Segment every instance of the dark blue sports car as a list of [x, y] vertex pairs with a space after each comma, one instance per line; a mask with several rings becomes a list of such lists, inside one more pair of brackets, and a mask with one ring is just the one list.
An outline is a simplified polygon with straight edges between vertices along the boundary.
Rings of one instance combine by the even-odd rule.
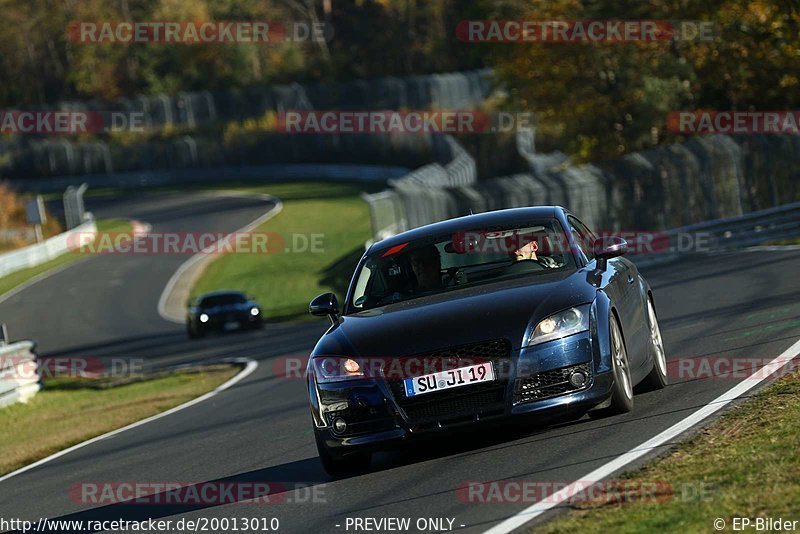
[[341, 309], [334, 294], [322, 294], [310, 303], [311, 314], [330, 317], [331, 327], [319, 340], [309, 360], [308, 387], [315, 436], [323, 466], [334, 476], [367, 467], [374, 450], [395, 447], [415, 437], [493, 420], [533, 415], [537, 417], [599, 415], [627, 412], [633, 408], [633, 387], [641, 382], [643, 388], [663, 388], [667, 383], [666, 360], [650, 288], [633, 263], [622, 257], [629, 245], [619, 237], [598, 238], [570, 212], [560, 207], [533, 207], [496, 211], [449, 220], [408, 231], [372, 245], [360, 260]]
[[199, 296], [190, 305], [187, 311], [187, 333], [190, 338], [200, 338], [210, 331], [224, 331], [260, 328], [264, 325], [260, 307], [255, 301], [239, 291], [221, 290]]

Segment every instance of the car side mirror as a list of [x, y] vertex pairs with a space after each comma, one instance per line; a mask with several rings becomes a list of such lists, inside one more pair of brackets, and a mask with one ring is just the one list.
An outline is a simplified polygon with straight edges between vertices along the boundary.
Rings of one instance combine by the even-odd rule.
[[611, 258], [618, 257], [624, 255], [628, 252], [628, 245], [626, 240], [617, 236], [610, 236], [596, 239], [593, 245], [593, 249], [597, 262], [597, 268], [602, 271], [605, 271], [607, 267], [607, 260]]
[[309, 305], [309, 314], [316, 316], [328, 316], [332, 324], [336, 324], [339, 316], [339, 308], [338, 301], [334, 293], [324, 293], [314, 298]]

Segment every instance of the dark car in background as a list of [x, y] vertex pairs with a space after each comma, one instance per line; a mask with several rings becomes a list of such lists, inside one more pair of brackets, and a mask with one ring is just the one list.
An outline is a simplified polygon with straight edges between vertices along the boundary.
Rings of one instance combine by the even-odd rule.
[[260, 306], [255, 301], [239, 291], [223, 290], [204, 294], [196, 298], [189, 306], [187, 316], [187, 333], [190, 338], [200, 338], [210, 331], [227, 331], [258, 328], [263, 327], [263, 320]]
[[414, 229], [373, 244], [359, 262], [341, 310], [334, 294], [326, 293], [310, 302], [311, 314], [330, 317], [331, 327], [319, 340], [309, 359], [308, 388], [313, 427], [322, 464], [331, 475], [368, 467], [372, 451], [395, 447], [415, 437], [512, 418], [537, 421], [556, 416], [608, 415], [632, 410], [634, 385], [657, 390], [667, 384], [666, 360], [650, 287], [632, 262], [622, 257], [628, 244], [620, 237], [598, 238], [569, 211], [556, 206], [502, 210], [453, 219]]

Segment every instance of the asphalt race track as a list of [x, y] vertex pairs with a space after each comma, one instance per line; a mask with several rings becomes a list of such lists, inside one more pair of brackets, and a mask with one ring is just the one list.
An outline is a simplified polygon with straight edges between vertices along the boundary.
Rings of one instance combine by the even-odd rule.
[[[15, 336], [39, 339], [41, 353], [102, 357], [141, 357], [158, 365], [244, 356], [259, 361], [259, 367], [243, 381], [207, 401], [75, 451], [0, 483], [0, 517], [38, 521], [40, 517], [71, 519], [279, 518], [281, 532], [346, 532], [347, 518], [410, 518], [412, 527], [420, 517], [453, 519], [452, 528], [480, 533], [532, 503], [488, 504], [462, 502], [456, 491], [465, 481], [524, 480], [570, 483], [686, 417], [736, 384], [735, 379], [676, 379], [663, 391], [636, 395], [634, 412], [605, 420], [582, 420], [547, 428], [514, 428], [420, 445], [410, 450], [377, 456], [373, 471], [333, 482], [322, 471], [313, 441], [303, 379], [283, 379], [273, 371], [282, 356], [303, 357], [326, 326], [324, 321], [295, 325], [268, 325], [263, 331], [215, 336], [189, 342], [182, 326], [163, 321], [156, 311], [158, 298], [169, 277], [186, 258], [179, 256], [97, 256], [40, 282], [0, 304], [0, 317]], [[800, 277], [796, 274], [800, 250], [767, 251], [750, 251], [686, 258], [681, 263], [644, 270], [654, 290], [668, 358], [745, 356], [772, 359], [800, 338]], [[131, 217], [151, 223], [155, 231], [232, 231], [268, 210], [263, 200], [174, 194], [100, 202], [88, 207], [99, 216]], [[70, 498], [70, 489], [78, 482], [266, 482], [283, 489], [270, 496], [272, 503], [236, 503], [220, 505], [137, 504], [85, 505]]]

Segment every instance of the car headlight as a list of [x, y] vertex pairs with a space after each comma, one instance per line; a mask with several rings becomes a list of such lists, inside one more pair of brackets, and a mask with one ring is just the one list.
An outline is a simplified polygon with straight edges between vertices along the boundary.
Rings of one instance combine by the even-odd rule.
[[318, 357], [311, 360], [316, 379], [318, 383], [327, 383], [365, 377], [364, 371], [360, 363], [350, 358], [342, 357]]
[[550, 316], [541, 321], [533, 328], [529, 328], [523, 341], [523, 347], [534, 345], [562, 338], [589, 330], [590, 304], [580, 306], [568, 309]]
[[209, 321], [209, 317], [207, 314], [203, 313], [199, 316], [199, 318], [200, 322], [205, 323]]
[[259, 308], [255, 307], [252, 307], [250, 310], [250, 315], [253, 316], [257, 316], [260, 312]]

